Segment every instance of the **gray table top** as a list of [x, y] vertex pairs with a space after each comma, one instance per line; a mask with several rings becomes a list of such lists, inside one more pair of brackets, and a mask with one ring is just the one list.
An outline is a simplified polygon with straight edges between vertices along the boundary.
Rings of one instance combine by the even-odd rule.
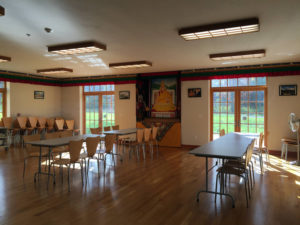
[[230, 133], [217, 139], [202, 146], [196, 148], [189, 152], [191, 154], [201, 157], [217, 158], [236, 159], [241, 158], [246, 152], [248, 145], [254, 140], [256, 135], [250, 135], [238, 133]]
[[126, 135], [136, 133], [138, 128], [131, 128], [127, 129], [114, 130], [108, 131], [104, 131], [103, 134], [107, 134], [120, 135]]
[[68, 145], [70, 141], [79, 140], [81, 139], [86, 140], [87, 137], [98, 137], [96, 136], [104, 137], [105, 135], [87, 134], [83, 135], [82, 135], [67, 137], [59, 138], [42, 140], [38, 141], [32, 141], [24, 143], [26, 144], [30, 144], [34, 146], [49, 147], [56, 147]]

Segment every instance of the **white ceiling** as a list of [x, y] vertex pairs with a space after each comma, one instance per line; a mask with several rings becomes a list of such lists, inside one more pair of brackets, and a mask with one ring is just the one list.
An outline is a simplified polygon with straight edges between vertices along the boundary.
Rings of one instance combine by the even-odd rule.
[[[216, 0], [203, 1], [199, 0], [86, 0], [79, 1], [69, 0], [0, 0], [0, 4], [6, 9], [6, 15], [0, 18], [0, 55], [12, 57], [12, 62], [0, 63], [0, 69], [12, 71], [36, 74], [36, 70], [54, 67], [68, 67], [74, 70], [73, 74], [67, 76], [87, 76], [155, 72], [244, 65], [291, 62], [300, 61], [300, 12], [300, 0], [228, 0], [224, 1]], [[260, 32], [192, 41], [185, 41], [177, 34], [178, 28], [242, 19], [252, 17], [258, 17], [260, 21]], [[73, 56], [54, 56], [47, 52], [47, 46], [51, 45], [75, 42], [93, 40], [106, 44], [107, 50], [99, 53]], [[215, 62], [209, 59], [208, 54], [249, 50], [266, 49], [266, 58], [255, 59], [222, 61]], [[111, 69], [107, 67], [109, 63], [132, 61], [147, 60], [153, 63], [153, 67], [136, 69]], [[47, 33], [43, 30], [46, 26], [53, 29], [53, 33]], [[26, 36], [26, 32], [32, 35], [30, 37]], [[89, 62], [85, 62], [87, 58], [91, 58]]]

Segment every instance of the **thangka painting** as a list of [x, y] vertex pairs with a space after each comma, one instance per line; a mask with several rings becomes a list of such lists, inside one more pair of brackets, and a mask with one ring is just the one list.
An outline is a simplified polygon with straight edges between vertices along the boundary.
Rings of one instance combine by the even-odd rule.
[[175, 118], [176, 116], [176, 97], [177, 79], [175, 78], [169, 78], [165, 79], [153, 79], [151, 85], [151, 117], [164, 118]]

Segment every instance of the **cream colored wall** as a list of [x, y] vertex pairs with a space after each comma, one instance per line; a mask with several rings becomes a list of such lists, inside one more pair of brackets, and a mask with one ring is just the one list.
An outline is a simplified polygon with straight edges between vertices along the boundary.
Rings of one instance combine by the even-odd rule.
[[[120, 125], [120, 129], [132, 128], [136, 127], [136, 84], [122, 84], [120, 85], [115, 85], [115, 103], [116, 125]], [[130, 99], [126, 100], [120, 100], [119, 97], [119, 91], [128, 91], [126, 90], [130, 91]]]
[[[48, 86], [42, 85], [38, 85], [19, 83], [13, 83], [11, 82], [8, 86], [8, 91], [9, 99], [10, 103], [8, 104], [10, 116], [15, 117], [19, 112], [23, 116], [33, 116], [50, 117], [61, 116], [61, 87]], [[45, 97], [44, 99], [34, 99], [34, 90], [39, 91], [44, 91]]]
[[[209, 106], [209, 80], [200, 80], [198, 81], [183, 81], [181, 84], [181, 131], [182, 139], [181, 141], [183, 145], [203, 145], [209, 141]], [[201, 88], [202, 97], [198, 98], [188, 98], [188, 88]]]
[[291, 112], [294, 112], [299, 119], [300, 117], [300, 93], [296, 96], [279, 96], [279, 85], [290, 84], [297, 84], [300, 88], [300, 76], [286, 76], [282, 77], [269, 77], [267, 82], [268, 86], [268, 145], [269, 149], [276, 150], [281, 150], [281, 144], [280, 139], [283, 137], [291, 137], [295, 138], [295, 134], [290, 131], [288, 124], [288, 117]]
[[75, 129], [79, 129], [78, 128], [82, 131], [82, 126], [81, 122], [82, 114], [82, 87], [80, 86], [75, 86], [71, 87], [62, 87], [61, 96], [61, 116], [65, 119], [74, 119], [75, 121]]

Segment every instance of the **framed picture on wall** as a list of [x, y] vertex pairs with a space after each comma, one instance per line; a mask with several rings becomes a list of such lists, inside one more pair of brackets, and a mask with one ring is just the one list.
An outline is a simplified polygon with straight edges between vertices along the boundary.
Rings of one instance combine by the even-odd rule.
[[34, 99], [44, 99], [44, 91], [34, 91]]
[[201, 97], [201, 88], [188, 88], [188, 97]]
[[122, 100], [126, 99], [130, 99], [130, 91], [119, 91], [119, 99]]
[[279, 88], [279, 96], [296, 96], [297, 94], [297, 85], [280, 85]]

